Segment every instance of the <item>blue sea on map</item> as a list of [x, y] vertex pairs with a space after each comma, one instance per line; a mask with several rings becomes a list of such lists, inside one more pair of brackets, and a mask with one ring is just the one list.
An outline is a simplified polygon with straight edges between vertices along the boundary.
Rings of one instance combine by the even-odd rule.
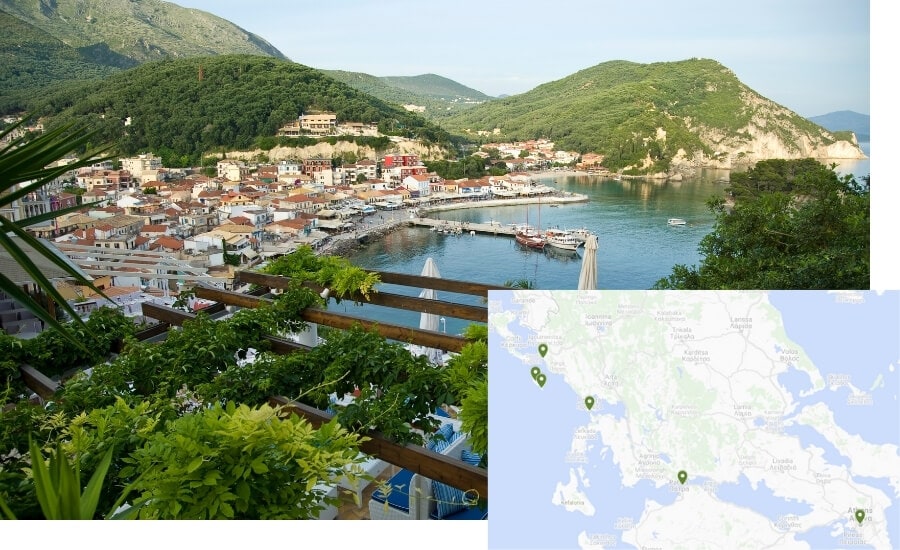
[[756, 512], [764, 515], [769, 519], [774, 522], [784, 515], [795, 514], [799, 516], [812, 512], [812, 507], [808, 504], [794, 500], [789, 500], [775, 495], [772, 490], [767, 487], [764, 481], [758, 483], [755, 489], [751, 486], [751, 482], [746, 476], [742, 475], [738, 483], [724, 483], [717, 485], [716, 496], [720, 500], [751, 509]]
[[[802, 533], [798, 533], [794, 536], [797, 540], [805, 542], [809, 544], [812, 549], [819, 549], [834, 548], [838, 547], [838, 542], [839, 538], [834, 536], [832, 533], [838, 530], [832, 525], [813, 528]], [[857, 548], [867, 548], [861, 546]]]
[[[778, 291], [770, 293], [770, 302], [782, 313], [784, 329], [788, 337], [800, 346], [827, 381], [829, 374], [849, 374], [855, 387], [868, 392], [878, 376], [883, 375], [883, 385], [871, 390], [873, 406], [851, 406], [846, 401], [851, 390], [846, 387], [833, 391], [826, 389], [804, 398], [799, 397], [799, 391], [812, 389], [807, 378], [804, 387], [792, 384], [788, 387], [799, 403], [798, 410], [804, 406], [823, 402], [834, 412], [836, 424], [851, 434], [860, 435], [866, 441], [874, 444], [897, 443], [900, 432], [900, 421], [898, 395], [900, 391], [900, 368], [889, 371], [888, 366], [898, 360], [898, 335], [900, 331], [900, 294], [891, 292], [880, 295], [874, 292], [863, 293], [865, 303], [836, 303], [836, 294], [812, 291]], [[794, 379], [778, 377], [781, 382]]]
[[[586, 423], [586, 413], [576, 414], [575, 409], [562, 415], [558, 404], [575, 400], [574, 392], [557, 376], [547, 372], [548, 380], [543, 388], [538, 387], [531, 377], [528, 366], [499, 346], [491, 346], [489, 350], [490, 373], [503, 369], [520, 369], [521, 375], [503, 375], [503, 387], [489, 382], [490, 425], [504, 427], [502, 435], [494, 432], [489, 441], [489, 457], [493, 463], [510, 465], [520, 463], [518, 457], [528, 453], [538, 453], [548, 459], [540, 468], [520, 470], [517, 476], [493, 476], [490, 484], [491, 522], [494, 518], [507, 525], [517, 525], [517, 529], [506, 533], [503, 539], [508, 548], [551, 548], [557, 545], [560, 532], [580, 532], [582, 518], [552, 505], [553, 490], [558, 482], [568, 480], [569, 468], [564, 462], [575, 428]], [[508, 327], [524, 341], [528, 340], [528, 333], [513, 322]], [[505, 311], [518, 311], [519, 306], [510, 302], [503, 305]], [[521, 506], [522, 502], [546, 503], [546, 506]], [[553, 418], [553, 429], [546, 429], [546, 421]], [[547, 449], [558, 449], [561, 454], [555, 457]]]
[[808, 426], [795, 424], [784, 428], [784, 433], [798, 438], [804, 448], [812, 446], [818, 447], [824, 451], [823, 458], [826, 462], [832, 465], [850, 467], [850, 462], [849, 458], [839, 453], [832, 443], [827, 440], [823, 435], [814, 429]]

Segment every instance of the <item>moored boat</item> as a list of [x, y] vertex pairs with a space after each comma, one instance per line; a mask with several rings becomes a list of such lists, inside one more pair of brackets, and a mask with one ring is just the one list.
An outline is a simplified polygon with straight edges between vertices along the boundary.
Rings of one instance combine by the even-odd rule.
[[575, 250], [584, 243], [584, 240], [580, 241], [569, 231], [558, 229], [547, 229], [544, 236], [547, 244], [558, 249], [574, 251]]
[[681, 226], [686, 225], [686, 220], [685, 220], [681, 218], [669, 218], [667, 222], [668, 225], [673, 226]]
[[515, 239], [518, 243], [530, 248], [543, 249], [547, 243], [543, 236], [541, 236], [538, 232], [529, 230], [516, 231]]

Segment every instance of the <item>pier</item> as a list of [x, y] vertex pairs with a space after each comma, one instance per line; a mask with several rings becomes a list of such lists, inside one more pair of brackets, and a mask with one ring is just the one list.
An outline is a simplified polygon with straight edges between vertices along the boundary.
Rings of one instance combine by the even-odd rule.
[[499, 222], [489, 223], [456, 222], [452, 221], [427, 218], [414, 218], [409, 220], [410, 225], [421, 227], [437, 227], [438, 229], [447, 230], [460, 234], [470, 234], [474, 232], [478, 234], [484, 234], [498, 236], [515, 237], [515, 230], [508, 226], [503, 226]]

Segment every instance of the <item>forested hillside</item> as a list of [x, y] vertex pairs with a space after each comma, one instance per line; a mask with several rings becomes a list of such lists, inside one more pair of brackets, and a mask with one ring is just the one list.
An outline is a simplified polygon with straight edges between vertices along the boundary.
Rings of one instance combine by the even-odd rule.
[[840, 176], [832, 169], [812, 159], [783, 160], [773, 159], [760, 162], [748, 171], [732, 173], [728, 192], [734, 203], [730, 206], [721, 198], [712, 198], [707, 205], [717, 218], [712, 232], [705, 236], [697, 247], [703, 258], [699, 266], [676, 265], [668, 277], [657, 282], [657, 289], [867, 289], [870, 285], [870, 181], [868, 177], [857, 179], [850, 176]]
[[377, 122], [384, 133], [417, 138], [433, 144], [450, 144], [450, 135], [415, 115], [360, 92], [309, 67], [269, 57], [230, 55], [154, 62], [111, 76], [103, 82], [66, 90], [39, 101], [39, 113], [51, 118], [51, 126], [71, 120], [100, 127], [100, 139], [114, 142], [122, 154], [130, 154], [146, 150], [165, 151], [198, 161], [203, 152], [251, 148], [257, 138], [275, 135], [279, 127], [298, 117], [302, 112], [315, 109], [336, 112], [339, 121]]
[[750, 158], [767, 158], [791, 155], [813, 156], [807, 149], [830, 145], [836, 138], [819, 126], [760, 96], [740, 82], [730, 70], [714, 60], [692, 59], [687, 61], [641, 64], [625, 61], [610, 61], [578, 72], [562, 79], [542, 85], [526, 93], [492, 101], [451, 117], [443, 123], [444, 127], [475, 139], [490, 140], [519, 140], [546, 137], [554, 141], [558, 148], [603, 153], [605, 166], [612, 169], [630, 168], [633, 173], [666, 170], [682, 149], [687, 156], [701, 152], [707, 159], [718, 152]]
[[59, 82], [103, 78], [137, 63], [99, 47], [77, 49], [67, 45], [38, 28], [6, 13], [0, 12], [0, 114], [21, 107], [24, 100]]

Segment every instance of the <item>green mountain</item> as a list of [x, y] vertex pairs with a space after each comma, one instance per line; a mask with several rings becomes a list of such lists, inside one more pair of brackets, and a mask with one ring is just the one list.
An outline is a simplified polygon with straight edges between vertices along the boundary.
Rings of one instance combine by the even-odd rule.
[[442, 122], [442, 127], [481, 141], [522, 140], [544, 137], [554, 140], [556, 148], [602, 154], [604, 166], [630, 173], [660, 172], [698, 163], [718, 165], [724, 167], [769, 158], [800, 158], [804, 157], [859, 158], [865, 157], [856, 145], [839, 139], [821, 127], [758, 94], [739, 81], [732, 71], [714, 60], [693, 59], [684, 61], [641, 64], [625, 61], [606, 62], [538, 87], [526, 93], [492, 101], [452, 116]]
[[223, 19], [203, 11], [185, 8], [171, 3], [158, 0], [0, 0], [0, 10], [10, 14], [45, 31], [52, 36], [74, 47], [86, 47], [101, 43], [107, 45], [110, 50], [139, 62], [155, 60], [165, 57], [186, 57], [227, 53], [243, 53], [284, 58], [285, 56], [265, 40]]
[[429, 119], [449, 116], [493, 99], [485, 94], [439, 75], [429, 74], [414, 76], [398, 76], [378, 77], [363, 73], [334, 70], [323, 70], [326, 74], [359, 90], [388, 102], [403, 106], [420, 114]]
[[74, 81], [101, 78], [119, 70], [129, 68], [144, 62], [170, 57], [187, 57], [234, 53], [265, 55], [286, 59], [284, 55], [263, 39], [225, 20], [208, 13], [157, 0], [0, 0], [0, 107], [0, 113], [22, 109], [22, 99], [42, 93], [49, 87], [70, 85]]
[[197, 163], [201, 154], [227, 150], [252, 148], [260, 138], [271, 138], [281, 126], [297, 118], [303, 111], [324, 110], [336, 112], [338, 121], [378, 122], [383, 132], [419, 139], [432, 144], [450, 145], [450, 135], [414, 114], [358, 91], [312, 68], [272, 57], [241, 55], [221, 55], [186, 59], [170, 59], [147, 63], [109, 77], [101, 83], [75, 86], [37, 100], [32, 107], [49, 120], [49, 126], [73, 120], [100, 129], [99, 140], [114, 142], [120, 153], [129, 154], [150, 150], [160, 154], [186, 157]]
[[126, 67], [132, 66], [137, 63], [112, 52], [101, 44], [93, 47], [77, 48], [69, 46], [40, 29], [4, 12], [0, 12], [0, 112], [13, 108], [25, 99], [34, 95], [36, 91], [56, 83], [75, 79], [86, 80], [105, 77]]
[[811, 121], [833, 132], [848, 131], [854, 132], [858, 140], [864, 142], [869, 141], [870, 135], [870, 116], [852, 111], [844, 110], [817, 116], [810, 117]]

